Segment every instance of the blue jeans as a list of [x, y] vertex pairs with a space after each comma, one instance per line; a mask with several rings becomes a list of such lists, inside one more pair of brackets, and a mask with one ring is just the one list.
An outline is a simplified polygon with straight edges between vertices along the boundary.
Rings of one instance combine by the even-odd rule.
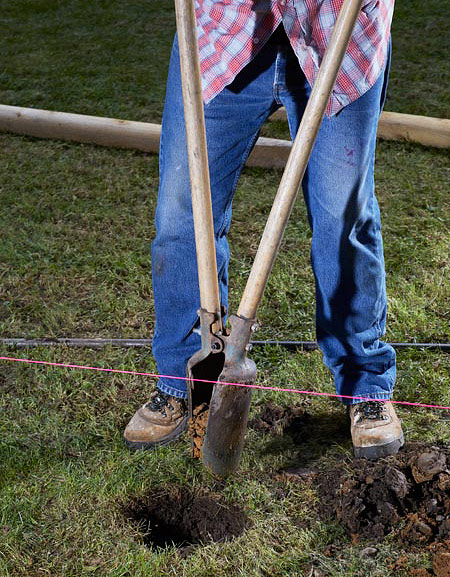
[[[333, 373], [337, 394], [383, 399], [391, 398], [395, 377], [395, 353], [392, 347], [379, 339], [385, 332], [386, 305], [385, 276], [379, 209], [374, 193], [374, 162], [377, 126], [387, 83], [387, 64], [385, 72], [371, 89], [332, 118], [324, 118], [303, 182], [303, 190], [312, 232], [311, 260], [316, 284], [316, 333], [325, 363]], [[160, 147], [160, 182], [156, 215], [156, 237], [152, 245], [152, 270], [156, 317], [153, 351], [159, 374], [182, 377], [186, 375], [186, 362], [200, 347], [200, 336], [192, 330], [198, 325], [197, 311], [200, 305], [185, 132], [177, 39], [175, 38], [170, 64]], [[227, 307], [229, 250], [227, 236], [230, 227], [233, 195], [242, 169], [265, 119], [283, 104], [286, 108], [291, 136], [295, 136], [310, 93], [310, 88], [290, 46], [267, 44], [237, 78], [205, 107], [205, 114], [211, 182], [215, 237], [221, 304]], [[186, 381], [162, 377], [157, 385], [161, 390], [177, 397], [186, 397]]]

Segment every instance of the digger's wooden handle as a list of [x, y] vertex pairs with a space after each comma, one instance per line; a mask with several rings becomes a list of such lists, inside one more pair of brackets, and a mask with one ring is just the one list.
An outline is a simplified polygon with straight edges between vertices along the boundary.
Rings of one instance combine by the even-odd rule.
[[220, 302], [214, 238], [214, 232], [206, 138], [198, 47], [196, 28], [196, 20], [193, 0], [175, 0], [176, 16], [179, 46], [187, 146], [188, 154], [194, 223], [201, 306], [206, 311], [217, 314], [220, 319]]

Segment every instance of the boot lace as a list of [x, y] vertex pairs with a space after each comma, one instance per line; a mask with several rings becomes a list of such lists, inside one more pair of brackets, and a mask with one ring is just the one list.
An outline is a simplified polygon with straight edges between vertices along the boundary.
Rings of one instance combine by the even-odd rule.
[[150, 411], [155, 412], [159, 412], [166, 416], [166, 407], [170, 407], [173, 410], [171, 406], [167, 404], [169, 403], [170, 396], [160, 391], [157, 391], [149, 402], [148, 402], [146, 406]]
[[385, 403], [382, 401], [367, 401], [359, 403], [355, 409], [355, 411], [363, 420], [386, 420], [388, 417], [384, 414], [385, 410]]

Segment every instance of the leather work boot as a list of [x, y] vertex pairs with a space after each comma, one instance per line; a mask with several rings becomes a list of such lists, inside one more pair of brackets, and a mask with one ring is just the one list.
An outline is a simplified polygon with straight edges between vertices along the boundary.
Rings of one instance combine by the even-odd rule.
[[186, 401], [166, 394], [159, 390], [155, 390], [149, 401], [138, 410], [131, 419], [124, 432], [124, 440], [126, 445], [133, 449], [150, 449], [167, 444], [175, 440], [186, 430], [188, 418]]
[[351, 423], [351, 433], [355, 456], [359, 458], [376, 459], [380, 457], [395, 454], [397, 453], [404, 443], [404, 437], [400, 421], [391, 402], [387, 401], [366, 401], [349, 406], [349, 415]]

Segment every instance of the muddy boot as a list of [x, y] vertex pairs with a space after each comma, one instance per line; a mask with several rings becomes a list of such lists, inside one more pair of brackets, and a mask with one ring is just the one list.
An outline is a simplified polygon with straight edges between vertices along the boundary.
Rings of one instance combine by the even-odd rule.
[[165, 445], [175, 440], [186, 430], [188, 418], [186, 401], [166, 394], [161, 391], [156, 390], [152, 395], [149, 401], [140, 408], [134, 415], [128, 424], [124, 432], [124, 440], [126, 445], [133, 449], [151, 449], [155, 447]]
[[400, 421], [397, 416], [391, 402], [381, 401], [368, 401], [352, 405], [349, 409], [349, 415], [351, 423], [351, 433], [355, 456], [359, 458], [376, 459], [380, 457], [397, 453], [404, 443], [404, 438]]

